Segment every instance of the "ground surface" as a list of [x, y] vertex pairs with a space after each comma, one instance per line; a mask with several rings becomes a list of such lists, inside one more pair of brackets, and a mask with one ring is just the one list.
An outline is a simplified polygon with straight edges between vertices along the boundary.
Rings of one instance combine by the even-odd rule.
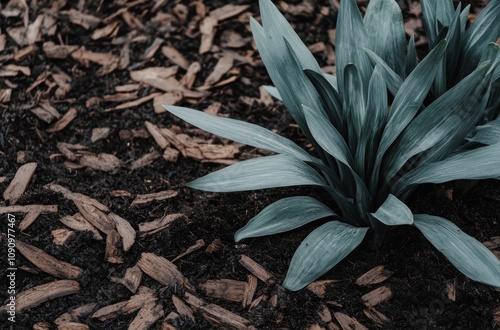
[[[260, 151], [203, 134], [166, 113], [156, 113], [151, 98], [160, 96], [174, 102], [259, 124], [306, 145], [281, 104], [260, 95], [259, 86], [270, 82], [251, 41], [247, 16], [259, 17], [254, 1], [230, 1], [234, 5], [249, 5], [228, 18], [212, 12], [227, 3], [223, 1], [203, 1], [181, 6], [182, 1], [69, 1], [39, 1], [24, 9], [18, 0], [4, 5], [0, 29], [0, 112], [0, 191], [5, 191], [22, 164], [38, 164], [26, 189], [15, 205], [57, 205], [57, 212], [42, 213], [25, 230], [15, 229], [16, 240], [36, 247], [59, 260], [81, 268], [76, 279], [36, 264], [43, 253], [16, 250], [16, 288], [20, 293], [37, 286], [70, 278], [65, 284], [80, 287], [74, 293], [50, 299], [17, 313], [15, 329], [58, 328], [54, 322], [63, 314], [81, 306], [91, 304], [89, 310], [71, 318], [71, 329], [127, 329], [132, 322], [139, 328], [147, 328], [139, 319], [152, 319], [151, 329], [197, 329], [254, 327], [260, 329], [351, 329], [343, 321], [348, 316], [359, 322], [353, 329], [493, 329], [500, 318], [500, 293], [463, 276], [413, 228], [400, 228], [390, 234], [386, 248], [376, 252], [362, 246], [324, 276], [318, 286], [326, 290], [320, 293], [305, 289], [289, 293], [280, 286], [294, 251], [314, 225], [285, 235], [248, 240], [236, 245], [232, 234], [268, 204], [285, 196], [309, 193], [328, 203], [320, 190], [297, 188], [228, 194], [209, 194], [185, 188], [187, 182], [232, 162], [261, 155]], [[462, 230], [485, 243], [500, 235], [500, 184], [487, 180], [463, 192], [448, 186], [422, 187], [408, 202], [414, 212], [438, 215], [453, 220]], [[313, 45], [320, 65], [330, 71], [335, 64], [331, 41], [337, 11], [327, 1], [308, 2], [292, 1], [282, 8], [307, 45]], [[113, 229], [99, 241], [88, 232], [70, 230], [70, 239], [61, 245], [54, 244], [54, 230], [69, 229], [59, 220], [80, 212], [91, 222], [100, 214], [109, 221], [112, 213], [121, 216], [137, 234], [132, 246], [124, 252], [123, 233]], [[178, 278], [155, 279], [155, 271], [141, 264], [143, 274], [135, 293], [111, 278], [121, 278], [146, 255], [153, 254], [171, 261], [194, 245], [198, 248], [173, 262], [206, 305], [189, 300], [189, 288]], [[413, 2], [400, 1], [405, 14], [407, 32], [417, 32], [417, 40], [423, 43], [419, 8]], [[185, 215], [147, 238], [140, 235], [143, 224], [177, 212]], [[356, 285], [358, 277], [378, 266], [383, 266], [387, 278], [378, 284]], [[232, 302], [207, 289], [207, 280], [237, 280], [227, 283], [227, 292], [236, 292]], [[265, 283], [259, 278], [254, 295], [247, 296], [261, 273], [241, 264], [242, 254], [265, 268], [272, 278]], [[168, 191], [172, 196], [139, 204], [133, 202], [138, 195]], [[112, 304], [128, 301], [142, 292], [147, 299], [134, 309]], [[197, 61], [201, 67], [191, 87], [186, 77], [187, 66]], [[2, 235], [2, 277], [6, 276], [7, 239]], [[8, 283], [0, 281], [0, 303], [8, 303]], [[131, 73], [150, 67], [158, 68], [145, 79]], [[202, 34], [215, 38], [200, 55]], [[26, 215], [26, 209], [12, 213], [17, 227]], [[7, 313], [1, 312], [0, 329], [11, 327]], [[8, 234], [8, 215], [4, 213], [0, 222], [3, 234]], [[100, 318], [95, 314], [111, 304], [114, 312]], [[362, 297], [376, 289], [373, 308]], [[184, 55], [186, 61], [171, 58], [171, 47]], [[81, 196], [56, 192], [55, 184]], [[103, 213], [95, 210], [95, 200], [108, 207]], [[150, 100], [127, 106], [122, 104], [150, 96]], [[159, 69], [177, 66], [177, 71], [162, 74]], [[216, 28], [210, 30], [210, 22], [210, 14], [218, 20]], [[164, 140], [153, 136], [163, 127]], [[388, 319], [377, 323], [376, 312]], [[2, 208], [15, 204], [12, 200], [2, 202]], [[24, 16], [29, 26], [27, 35], [24, 28]], [[183, 135], [192, 140], [178, 143]], [[253, 304], [243, 307], [243, 298]], [[218, 310], [216, 305], [235, 314]]]

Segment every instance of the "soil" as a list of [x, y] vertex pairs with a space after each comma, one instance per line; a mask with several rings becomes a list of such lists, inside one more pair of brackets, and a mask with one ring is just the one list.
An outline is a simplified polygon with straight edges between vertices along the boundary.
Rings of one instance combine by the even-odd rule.
[[[103, 111], [120, 103], [89, 104], [88, 99], [116, 93], [114, 87], [132, 83], [129, 71], [150, 67], [167, 67], [175, 65], [158, 51], [149, 61], [140, 58], [156, 36], [166, 39], [191, 63], [197, 61], [201, 66], [194, 88], [202, 85], [217, 63], [220, 50], [199, 54], [200, 35], [197, 29], [192, 37], [186, 36], [190, 24], [175, 22], [167, 33], [149, 23], [158, 12], [172, 13], [174, 6], [182, 1], [166, 2], [153, 14], [153, 2], [143, 1], [128, 10], [146, 25], [140, 34], [147, 37], [145, 43], [131, 43], [129, 67], [101, 76], [97, 75], [100, 65], [92, 63], [87, 66], [71, 58], [51, 59], [41, 50], [44, 42], [61, 40], [72, 45], [82, 45], [95, 52], [121, 52], [107, 38], [95, 40], [91, 38], [93, 31], [74, 24], [64, 15], [57, 15], [58, 35], [44, 35], [35, 44], [40, 49], [17, 61], [3, 56], [1, 64], [13, 63], [31, 68], [31, 75], [7, 77], [14, 86], [11, 100], [1, 104], [0, 161], [1, 192], [5, 190], [23, 162], [34, 162], [38, 165], [29, 185], [16, 205], [57, 204], [58, 213], [41, 214], [25, 231], [16, 231], [16, 239], [37, 247], [56, 258], [82, 268], [79, 292], [51, 300], [17, 314], [14, 329], [28, 329], [43, 325], [50, 329], [58, 328], [54, 322], [60, 315], [84, 304], [96, 303], [95, 310], [130, 298], [132, 294], [123, 285], [112, 282], [109, 277], [122, 277], [127, 269], [134, 266], [145, 251], [171, 260], [201, 239], [208, 245], [218, 239], [223, 247], [211, 254], [202, 248], [174, 261], [180, 272], [197, 288], [208, 280], [227, 279], [246, 281], [250, 272], [239, 263], [240, 255], [247, 255], [270, 272], [276, 279], [275, 284], [259, 281], [254, 298], [264, 296], [263, 300], [251, 309], [238, 303], [212, 297], [198, 289], [199, 297], [245, 318], [257, 329], [335, 329], [339, 312], [350, 316], [369, 329], [492, 329], [499, 326], [500, 293], [494, 289], [470, 280], [460, 273], [413, 227], [400, 227], [391, 232], [384, 248], [376, 252], [362, 245], [320, 280], [334, 280], [322, 298], [307, 289], [292, 293], [281, 288], [292, 255], [301, 241], [317, 224], [285, 234], [248, 240], [235, 244], [233, 234], [264, 207], [283, 197], [307, 194], [328, 202], [321, 190], [304, 187], [229, 194], [204, 193], [185, 187], [186, 183], [224, 166], [180, 156], [176, 163], [159, 158], [148, 165], [132, 170], [127, 166], [134, 160], [152, 151], [162, 151], [151, 136], [123, 139], [122, 130], [144, 130], [145, 120], [167, 129], [176, 125], [186, 132], [191, 132], [186, 124], [166, 113], [154, 113], [152, 101], [125, 110]], [[75, 232], [75, 238], [62, 246], [54, 244], [51, 231], [65, 227], [58, 219], [79, 212], [72, 201], [44, 186], [54, 183], [95, 199], [126, 220], [137, 230], [139, 224], [173, 213], [183, 213], [188, 217], [147, 238], [138, 238], [130, 250], [123, 253], [123, 263], [109, 263], [105, 259], [106, 242], [96, 240], [87, 232]], [[466, 190], [458, 190], [451, 185], [425, 186], [416, 191], [408, 201], [411, 211], [442, 216], [453, 221], [464, 231], [484, 243], [500, 235], [500, 183], [494, 180], [481, 182]], [[259, 86], [271, 83], [264, 67], [258, 60], [252, 64], [234, 61], [239, 73], [236, 82], [210, 89], [210, 94], [201, 99], [180, 101], [178, 104], [204, 110], [216, 102], [221, 102], [220, 114], [262, 125], [305, 146], [306, 142], [281, 104], [247, 103], [242, 96], [259, 99]], [[328, 29], [334, 29], [336, 14], [328, 1], [315, 1], [312, 16], [286, 14], [306, 44], [329, 43]], [[93, 154], [110, 153], [126, 164], [109, 172], [88, 168], [70, 169], [58, 146], [60, 142], [85, 145]], [[62, 114], [75, 107], [78, 115], [66, 128], [50, 134], [45, 130], [50, 126], [30, 111], [41, 99], [47, 99]], [[17, 252], [16, 289], [20, 292], [58, 279], [34, 266]], [[57, 67], [72, 77], [71, 89], [61, 98], [56, 97], [53, 90], [41, 95], [47, 88], [46, 84], [27, 91], [41, 73]], [[154, 289], [165, 316], [176, 311], [171, 295], [183, 296], [184, 289], [173, 286], [168, 287], [145, 275], [140, 285]], [[381, 286], [389, 287], [393, 296], [373, 307], [390, 320], [378, 326], [367, 314], [361, 296]], [[76, 9], [103, 19], [121, 8], [119, 1], [90, 1], [67, 4], [59, 10]], [[103, 322], [88, 315], [77, 320], [91, 329], [127, 329], [137, 313], [118, 315]], [[222, 31], [234, 30], [244, 38], [252, 37], [246, 21], [238, 16], [219, 22], [213, 45], [220, 45]], [[177, 329], [220, 329], [199, 310], [194, 309], [195, 322], [179, 317], [169, 323]], [[363, 274], [380, 264], [393, 273], [384, 283], [360, 286], [354, 283]], [[178, 191], [176, 198], [139, 205], [131, 205], [136, 195], [169, 190]], [[52, 6], [54, 1], [39, 1], [37, 5], [30, 4], [29, 22]], [[410, 1], [400, 1], [407, 21], [419, 21], [420, 17], [409, 10], [416, 4]], [[22, 17], [1, 18], [0, 31], [23, 24]], [[92, 130], [98, 127], [110, 127], [108, 137], [91, 143]], [[250, 4], [246, 13], [258, 17], [256, 1], [232, 0], [232, 4]], [[0, 55], [12, 54], [21, 48], [8, 36], [5, 49]], [[259, 155], [259, 151], [243, 146], [236, 160]], [[135, 29], [118, 16], [121, 29], [117, 36], [124, 36]], [[7, 281], [0, 282], [0, 304], [8, 302]], [[225, 5], [225, 1], [203, 1], [208, 12]], [[326, 305], [334, 321], [321, 319], [318, 313]], [[0, 316], [0, 329], [12, 327], [4, 311]], [[329, 65], [326, 52], [316, 54], [321, 66]], [[7, 215], [2, 213], [0, 224], [3, 233], [7, 233]], [[253, 51], [252, 43], [235, 50], [241, 54]], [[144, 86], [138, 98], [154, 92], [154, 87]], [[165, 317], [161, 317], [150, 329], [163, 329]], [[4, 236], [1, 251], [3, 261], [7, 255], [7, 242]], [[196, 15], [195, 5], [189, 5], [189, 19]], [[1, 277], [7, 276], [6, 263], [2, 262]], [[129, 192], [129, 196], [115, 196], [118, 190]], [[455, 288], [455, 298], [448, 295], [448, 287]], [[16, 213], [16, 224], [22, 220], [24, 214]], [[327, 14], [319, 15], [321, 8], [330, 8]], [[8, 88], [7, 81], [0, 81], [0, 88]], [[178, 79], [187, 71], [179, 68]], [[289, 3], [297, 6], [303, 2], [296, 0]], [[215, 142], [227, 143], [216, 137]]]

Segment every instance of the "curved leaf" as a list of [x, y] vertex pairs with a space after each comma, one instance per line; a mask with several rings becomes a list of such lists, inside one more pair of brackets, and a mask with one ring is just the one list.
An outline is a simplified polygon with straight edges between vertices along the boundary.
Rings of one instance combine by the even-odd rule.
[[384, 202], [375, 213], [371, 213], [371, 215], [383, 223], [390, 226], [401, 225], [411, 225], [413, 222], [413, 215], [410, 209], [405, 204], [392, 194], [390, 194]]
[[463, 232], [455, 225], [451, 222], [443, 218], [424, 214], [414, 215], [414, 224], [435, 247], [461, 272], [473, 280], [481, 283], [500, 288], [500, 262], [494, 254], [490, 251], [479, 241]]
[[277, 88], [273, 86], [263, 85], [264, 90], [268, 93], [273, 97], [280, 101], [284, 101], [283, 100]]
[[407, 77], [414, 69], [417, 66], [418, 62], [415, 43], [415, 38], [414, 34], [413, 34], [410, 39], [408, 46], [407, 53], [405, 61], [405, 76], [403, 77]]
[[282, 199], [266, 207], [257, 215], [253, 218], [243, 227], [236, 232], [234, 237], [236, 242], [246, 238], [277, 234], [295, 229], [313, 221], [330, 216], [336, 216], [335, 212], [322, 203], [311, 197], [303, 196], [296, 196]]
[[468, 141], [473, 142], [479, 143], [487, 145], [492, 145], [500, 142], [500, 117], [492, 121], [483, 125], [476, 127], [476, 132], [474, 136], [468, 139]]
[[342, 260], [360, 244], [365, 236], [368, 228], [361, 228], [348, 225], [338, 221], [331, 221], [319, 227], [309, 234], [299, 246], [293, 257], [285, 280], [283, 286], [288, 289], [294, 291], [300, 290], [324, 274]]
[[395, 96], [398, 92], [400, 88], [403, 83], [403, 79], [386, 64], [383, 59], [369, 49], [364, 49], [368, 56], [374, 66], [378, 66], [384, 79], [391, 94]]
[[189, 187], [202, 190], [214, 192], [229, 192], [244, 191], [280, 187], [285, 187], [303, 185], [310, 185], [325, 186], [326, 184], [323, 178], [317, 172], [304, 162], [295, 157], [284, 155], [274, 155], [247, 160], [239, 162], [195, 180], [188, 184]]

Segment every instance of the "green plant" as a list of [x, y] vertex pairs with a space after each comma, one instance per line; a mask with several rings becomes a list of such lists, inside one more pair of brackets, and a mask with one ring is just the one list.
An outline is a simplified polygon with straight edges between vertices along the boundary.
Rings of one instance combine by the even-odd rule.
[[[500, 140], [497, 125], [482, 126], [477, 133], [492, 143], [480, 141], [471, 149], [459, 148], [483, 115], [487, 106], [493, 76], [498, 68], [499, 46], [488, 44], [473, 71], [441, 95], [426, 103], [435, 79], [447, 53], [447, 39], [441, 39], [418, 65], [412, 48], [406, 49], [401, 11], [394, 0], [371, 0], [364, 21], [354, 0], [341, 0], [337, 25], [337, 76], [324, 75], [309, 51], [270, 0], [260, 0], [262, 26], [252, 18], [251, 27], [262, 58], [276, 88], [268, 90], [283, 101], [294, 119], [314, 147], [317, 156], [312, 156], [293, 142], [257, 125], [227, 118], [211, 116], [199, 111], [173, 106], [166, 106], [167, 110], [178, 117], [207, 131], [235, 141], [275, 152], [275, 155], [242, 161], [191, 182], [190, 187], [212, 192], [229, 192], [302, 185], [312, 185], [324, 188], [340, 210], [340, 216], [323, 203], [307, 196], [286, 198], [269, 205], [235, 234], [235, 240], [274, 234], [294, 229], [316, 220], [326, 218], [330, 220], [311, 232], [296, 250], [283, 285], [290, 290], [301, 289], [328, 271], [365, 240], [381, 245], [390, 227], [400, 225], [414, 225], [460, 271], [472, 279], [496, 287], [500, 287], [500, 261], [478, 241], [463, 232], [451, 222], [440, 217], [423, 214], [413, 214], [403, 202], [418, 184], [439, 183], [460, 179], [486, 179], [500, 176]], [[387, 88], [395, 95], [389, 106]], [[392, 72], [396, 72], [399, 80], [396, 89]]]

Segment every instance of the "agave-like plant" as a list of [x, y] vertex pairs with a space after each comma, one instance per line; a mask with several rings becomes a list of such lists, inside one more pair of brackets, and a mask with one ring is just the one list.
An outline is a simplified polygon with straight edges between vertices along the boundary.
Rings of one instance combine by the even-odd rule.
[[[252, 31], [262, 58], [275, 87], [268, 90], [282, 101], [304, 134], [314, 146], [316, 156], [310, 154], [293, 142], [262, 127], [242, 121], [208, 115], [203, 112], [175, 106], [165, 106], [168, 111], [182, 119], [209, 132], [245, 144], [275, 152], [275, 155], [242, 161], [191, 182], [190, 187], [213, 192], [229, 192], [302, 185], [312, 185], [324, 188], [340, 211], [337, 215], [330, 207], [308, 196], [289, 197], [275, 202], [264, 209], [235, 234], [235, 240], [285, 232], [319, 219], [329, 219], [308, 235], [294, 253], [283, 286], [291, 290], [299, 290], [327, 272], [365, 240], [380, 245], [391, 227], [399, 225], [414, 225], [461, 272], [472, 279], [496, 287], [500, 287], [500, 261], [478, 241], [444, 218], [425, 214], [413, 214], [403, 201], [421, 183], [439, 183], [461, 179], [483, 179], [500, 177], [500, 128], [491, 122], [476, 129], [474, 148], [459, 148], [475, 127], [486, 111], [493, 77], [498, 70], [499, 46], [492, 44], [486, 45], [473, 69], [443, 93], [428, 100], [435, 81], [448, 53], [446, 38], [440, 38], [421, 62], [417, 63], [414, 46], [407, 49], [401, 11], [394, 0], [370, 0], [364, 20], [354, 0], [341, 0], [337, 25], [336, 56], [337, 76], [325, 75], [310, 52], [270, 0], [260, 0], [262, 27], [255, 19], [251, 20]], [[489, 10], [498, 16], [499, 6], [493, 5]], [[395, 96], [389, 105], [387, 89]], [[464, 39], [476, 39], [476, 35], [471, 32]]]

